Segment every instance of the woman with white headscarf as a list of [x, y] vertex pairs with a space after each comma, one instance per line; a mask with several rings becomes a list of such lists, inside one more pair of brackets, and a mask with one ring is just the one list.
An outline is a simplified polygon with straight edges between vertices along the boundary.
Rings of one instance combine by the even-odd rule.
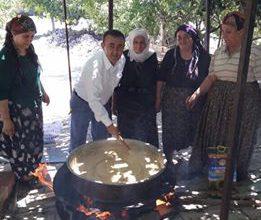
[[119, 84], [115, 91], [116, 106], [118, 126], [123, 137], [128, 138], [137, 139], [151, 144], [158, 147], [158, 136], [156, 122], [156, 113], [155, 106], [158, 63], [156, 53], [149, 49], [149, 39], [147, 33], [144, 29], [134, 29], [129, 34], [128, 39], [129, 49], [124, 52], [126, 63], [123, 71], [123, 75]]

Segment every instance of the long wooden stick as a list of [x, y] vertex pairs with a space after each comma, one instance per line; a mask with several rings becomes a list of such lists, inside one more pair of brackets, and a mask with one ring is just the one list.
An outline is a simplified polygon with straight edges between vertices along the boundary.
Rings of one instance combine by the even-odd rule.
[[119, 139], [123, 145], [125, 145], [128, 149], [129, 151], [130, 149], [130, 147], [126, 142], [121, 135], [118, 135]]

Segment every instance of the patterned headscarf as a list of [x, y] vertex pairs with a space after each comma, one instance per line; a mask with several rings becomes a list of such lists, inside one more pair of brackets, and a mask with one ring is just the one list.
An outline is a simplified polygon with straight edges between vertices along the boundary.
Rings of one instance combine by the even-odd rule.
[[33, 31], [36, 32], [36, 27], [32, 19], [29, 17], [25, 15], [19, 15], [10, 20], [6, 26], [6, 31], [10, 32], [16, 35], [19, 34], [24, 33], [29, 31]]
[[238, 11], [234, 11], [229, 13], [223, 18], [222, 23], [223, 24], [227, 25], [231, 25], [235, 27], [238, 31], [242, 29], [244, 27], [245, 17], [243, 13], [242, 15], [242, 13]]
[[[147, 33], [144, 29], [138, 28], [136, 28], [130, 32], [127, 41], [128, 39], [129, 52], [128, 54], [130, 58], [130, 61], [136, 60], [134, 61], [138, 62], [143, 62], [149, 58], [153, 53], [153, 51], [149, 49], [150, 43], [150, 41]], [[146, 48], [141, 52], [143, 53], [138, 54], [134, 51], [133, 46], [133, 42], [135, 37], [137, 37], [138, 36], [143, 36], [145, 39]]]
[[[204, 49], [200, 41], [200, 39], [198, 33], [196, 29], [190, 25], [186, 24], [182, 24], [184, 25], [179, 26], [175, 33], [175, 37], [176, 37], [178, 32], [180, 31], [184, 31], [185, 32], [191, 37], [193, 41], [192, 56], [191, 62], [190, 62], [187, 74], [185, 75], [189, 78], [194, 80], [197, 79], [198, 75], [198, 66], [199, 56], [202, 50]], [[176, 60], [177, 57], [176, 54], [174, 56]], [[175, 50], [175, 53], [178, 51], [176, 50]], [[177, 63], [176, 61], [175, 63]]]

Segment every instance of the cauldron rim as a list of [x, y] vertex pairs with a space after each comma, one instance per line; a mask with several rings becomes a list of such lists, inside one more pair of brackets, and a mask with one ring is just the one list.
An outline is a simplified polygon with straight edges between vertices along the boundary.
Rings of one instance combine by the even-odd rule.
[[161, 149], [159, 149], [152, 145], [135, 139], [125, 139], [125, 141], [131, 140], [132, 141], [141, 142], [139, 143], [144, 143], [144, 146], [151, 148], [159, 153], [160, 153], [163, 158], [163, 167], [160, 171], [153, 175], [144, 179], [141, 181], [133, 183], [103, 183], [99, 181], [94, 181], [93, 179], [85, 178], [75, 173], [72, 169], [69, 163], [70, 162], [70, 158], [76, 153], [74, 152], [80, 151], [80, 149], [86, 147], [86, 145], [91, 144], [96, 144], [100, 142], [109, 141], [114, 141], [117, 139], [113, 138], [108, 138], [110, 139], [103, 139], [91, 142], [81, 145], [72, 151], [70, 153], [66, 161], [66, 165], [71, 174], [84, 181], [88, 181], [98, 185], [105, 186], [116, 186], [114, 187], [120, 186], [118, 187], [127, 186], [133, 186], [141, 184], [143, 184], [156, 178], [163, 173], [166, 167], [167, 159], [166, 161], [165, 155]]

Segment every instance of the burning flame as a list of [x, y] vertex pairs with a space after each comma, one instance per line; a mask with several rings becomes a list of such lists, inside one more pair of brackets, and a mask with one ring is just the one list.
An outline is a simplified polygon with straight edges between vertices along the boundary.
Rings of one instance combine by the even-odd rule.
[[38, 178], [39, 182], [44, 185], [46, 185], [49, 189], [53, 190], [53, 183], [49, 180], [48, 175], [49, 177], [48, 173], [47, 166], [46, 164], [39, 164], [38, 168], [36, 168], [34, 172], [32, 172], [33, 175]]
[[175, 196], [174, 192], [170, 192], [164, 195], [160, 198], [156, 200], [156, 206], [155, 211], [156, 211], [161, 215], [159, 216], [163, 216], [172, 211], [172, 206], [171, 202], [174, 200]]
[[98, 209], [93, 210], [89, 210], [89, 209], [82, 205], [80, 205], [77, 209], [77, 211], [79, 211], [83, 213], [87, 216], [95, 215], [97, 218], [101, 220], [105, 220], [109, 219], [109, 218], [111, 215], [111, 213], [107, 211], [103, 212], [99, 211], [96, 210]]
[[107, 211], [99, 213], [98, 214], [97, 212], [96, 217], [102, 220], [104, 220], [108, 219], [111, 215], [111, 213]]
[[171, 200], [172, 202], [175, 196], [174, 192], [170, 192], [164, 195], [160, 198], [156, 200], [156, 206], [164, 205], [167, 206], [171, 206]]

